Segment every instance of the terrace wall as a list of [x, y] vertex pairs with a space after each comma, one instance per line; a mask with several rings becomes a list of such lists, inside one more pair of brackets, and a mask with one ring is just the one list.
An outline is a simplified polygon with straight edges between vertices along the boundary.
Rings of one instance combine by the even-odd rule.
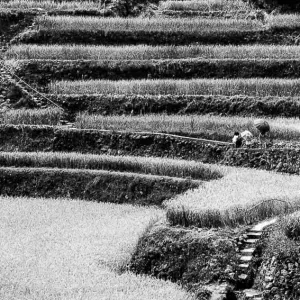
[[228, 144], [223, 143], [219, 144], [211, 142], [198, 141], [194, 139], [176, 138], [177, 137], [160, 134], [119, 132], [90, 130], [70, 129], [58, 129], [48, 126], [10, 126], [0, 125], [0, 151], [55, 151], [88, 153], [101, 154], [150, 156], [180, 158], [185, 159], [192, 159], [207, 163], [219, 163], [232, 166], [237, 166], [277, 171], [292, 174], [300, 174], [300, 149], [294, 148], [245, 149], [234, 149]]
[[300, 174], [300, 149], [282, 148], [283, 149], [276, 148], [270, 149], [229, 149], [226, 153], [225, 159], [220, 162], [223, 164], [234, 166], [238, 166], [251, 168], [255, 168], [267, 170], [287, 173], [292, 174]]
[[57, 61], [45, 60], [19, 60], [16, 74], [28, 82], [46, 86], [51, 80], [62, 80], [101, 79], [120, 80], [156, 78], [156, 79], [173, 78], [181, 79], [202, 78], [243, 78], [262, 77], [285, 78], [300, 78], [300, 62], [297, 60], [288, 60], [274, 59], [270, 60], [242, 59], [211, 60], [203, 59], [185, 59], [180, 60], [166, 59], [149, 61], [137, 60], [125, 60], [105, 61], [89, 60], [79, 61], [61, 60]]
[[14, 39], [13, 43], [38, 44], [73, 44], [112, 45], [142, 44], [153, 45], [188, 45], [192, 43], [229, 45], [232, 44], [238, 45], [247, 44], [257, 44], [255, 43], [268, 44], [295, 45], [299, 44], [299, 28], [274, 28], [276, 29], [252, 31], [240, 31], [210, 32], [196, 32], [150, 31], [106, 31], [102, 30], [94, 31], [74, 30], [70, 31], [66, 30], [55, 31], [39, 30], [35, 30], [24, 32]]
[[59, 104], [73, 114], [83, 111], [90, 113], [109, 115], [132, 114], [164, 113], [173, 114], [181, 113], [184, 114], [205, 114], [210, 113], [232, 115], [248, 116], [249, 114], [259, 116], [273, 116], [296, 117], [300, 117], [300, 99], [291, 97], [255, 97], [240, 95], [235, 96], [207, 95], [135, 95], [102, 95], [53, 95], [47, 96], [53, 101]]
[[189, 189], [198, 187], [200, 182], [172, 178], [160, 176], [143, 175], [131, 173], [124, 173], [99, 170], [95, 171], [88, 170], [32, 168], [0, 168], [0, 194], [9, 196], [46, 197], [61, 197], [76, 198], [100, 202], [127, 203], [143, 205], [160, 205], [164, 200], [172, 198], [177, 194], [182, 193]]

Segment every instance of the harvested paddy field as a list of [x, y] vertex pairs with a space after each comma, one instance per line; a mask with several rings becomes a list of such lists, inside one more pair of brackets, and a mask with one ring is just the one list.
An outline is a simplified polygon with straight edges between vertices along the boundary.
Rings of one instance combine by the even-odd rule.
[[0, 263], [1, 269], [0, 275], [2, 283], [0, 294], [2, 299], [58, 299], [116, 299], [172, 299], [176, 298], [186, 300], [194, 298], [174, 284], [159, 280], [125, 273], [119, 275], [114, 272], [127, 263], [138, 239], [150, 221], [163, 216], [163, 212], [153, 208], [143, 208], [128, 206], [116, 206], [109, 204], [98, 204], [83, 202], [78, 200], [17, 198], [1, 197], [1, 255]]

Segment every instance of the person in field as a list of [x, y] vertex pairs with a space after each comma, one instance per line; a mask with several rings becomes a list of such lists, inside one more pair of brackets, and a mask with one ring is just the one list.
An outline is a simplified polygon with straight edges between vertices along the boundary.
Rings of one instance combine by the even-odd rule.
[[250, 146], [252, 144], [253, 140], [253, 135], [250, 131], [246, 130], [241, 133], [241, 137], [243, 141], [243, 145]]
[[240, 148], [242, 146], [243, 140], [239, 132], [235, 132], [233, 138], [232, 137], [232, 142], [235, 148]]
[[259, 132], [259, 141], [262, 142], [261, 140], [263, 137], [265, 148], [266, 146], [266, 142], [265, 140], [268, 133], [269, 136], [270, 132], [270, 126], [266, 120], [262, 119], [258, 119], [254, 120], [254, 125]]
[[235, 132], [233, 137], [232, 139], [233, 145], [234, 143], [235, 148], [239, 148], [246, 145], [246, 146], [250, 146], [252, 144], [253, 140], [253, 135], [250, 131], [246, 130], [241, 133], [237, 132]]

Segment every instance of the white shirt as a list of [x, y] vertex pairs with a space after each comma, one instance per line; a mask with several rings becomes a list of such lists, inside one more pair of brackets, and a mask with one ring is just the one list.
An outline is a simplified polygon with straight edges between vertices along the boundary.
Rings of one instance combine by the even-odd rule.
[[241, 133], [241, 137], [242, 137], [246, 144], [247, 145], [251, 144], [253, 138], [253, 134], [250, 131], [246, 130]]

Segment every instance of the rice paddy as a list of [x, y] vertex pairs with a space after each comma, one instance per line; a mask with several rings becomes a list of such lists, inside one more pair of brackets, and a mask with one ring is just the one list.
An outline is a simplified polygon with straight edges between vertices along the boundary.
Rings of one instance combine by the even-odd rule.
[[132, 172], [155, 175], [195, 179], [200, 180], [208, 180], [221, 178], [223, 176], [216, 167], [210, 167], [199, 162], [164, 158], [142, 157], [122, 156], [100, 155], [73, 153], [65, 153], [57, 152], [51, 153], [35, 152], [0, 152], [0, 166], [5, 167], [31, 167], [39, 168], [43, 167], [60, 168], [64, 169], [68, 168], [81, 169], [106, 170], [125, 172]]
[[39, 30], [48, 31], [88, 31], [86, 32], [105, 31], [145, 31], [150, 32], [154, 31], [173, 32], [209, 32], [213, 31], [220, 32], [232, 32], [247, 31], [260, 30], [262, 27], [261, 23], [255, 21], [227, 19], [178, 19], [156, 18], [108, 18], [86, 17], [58, 16], [50, 16], [37, 19], [37, 23]]
[[52, 82], [49, 86], [49, 92], [56, 94], [110, 94], [163, 95], [173, 94], [184, 95], [225, 95], [229, 96], [238, 95], [243, 95], [263, 97], [268, 96], [285, 96], [296, 97], [300, 95], [300, 79], [283, 79], [261, 78], [248, 78], [246, 79], [201, 79], [181, 80], [165, 79], [157, 80], [153, 79], [137, 80], [121, 80], [117, 81], [105, 80], [90, 80], [66, 81]]
[[[226, 117], [206, 115], [166, 115], [156, 114], [132, 116], [109, 116], [82, 114], [78, 114], [75, 124], [77, 128], [88, 129], [86, 128], [95, 129], [117, 130], [136, 131], [163, 132], [196, 135], [200, 137], [208, 137], [213, 134], [217, 135], [219, 139], [230, 142], [234, 132], [248, 130], [258, 136], [258, 132], [253, 123], [253, 118], [249, 117]], [[293, 141], [299, 140], [300, 136], [300, 126], [299, 119], [289, 118], [275, 118], [273, 119], [268, 119], [271, 129], [272, 138], [276, 140]]]
[[52, 108], [47, 108], [45, 109], [22, 109], [8, 110], [2, 113], [0, 120], [0, 124], [14, 124], [18, 125], [21, 124], [26, 125], [24, 124], [39, 125], [58, 125], [62, 116], [62, 112], [60, 109]]
[[92, 9], [101, 9], [102, 5], [101, 1], [84, 0], [76, 1], [77, 0], [71, 1], [65, 1], [45, 0], [47, 1], [41, 0], [12, 0], [8, 1], [2, 0], [0, 4], [1, 9], [19, 9], [23, 10], [40, 8], [47, 10], [70, 10], [79, 9], [83, 10], [83, 9], [87, 10]]
[[[187, 226], [211, 227], [226, 226], [236, 226], [240, 224], [255, 222], [277, 214], [283, 213], [291, 209], [299, 209], [300, 205], [298, 184], [300, 184], [300, 177], [296, 175], [284, 175], [271, 172], [228, 167], [221, 167], [224, 177], [219, 180], [205, 183], [197, 189], [193, 191], [189, 191], [182, 195], [178, 196], [165, 204], [167, 208], [167, 215], [172, 224], [179, 224]], [[261, 203], [262, 205], [254, 206]], [[276, 199], [273, 201], [269, 200]]]

